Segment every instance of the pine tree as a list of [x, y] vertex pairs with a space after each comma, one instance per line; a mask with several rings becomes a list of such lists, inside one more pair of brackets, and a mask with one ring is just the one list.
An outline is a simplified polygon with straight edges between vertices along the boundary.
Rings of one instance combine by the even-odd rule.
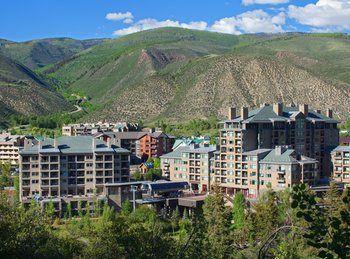
[[48, 217], [52, 220], [55, 218], [55, 209], [54, 204], [52, 200], [53, 199], [50, 199], [49, 203], [46, 205], [45, 210]]
[[234, 198], [233, 205], [232, 213], [233, 223], [233, 228], [236, 229], [242, 229], [244, 225], [245, 219], [245, 203], [246, 203], [244, 195], [240, 192], [237, 192]]
[[79, 199], [78, 204], [78, 215], [81, 219], [83, 216], [82, 203]]
[[122, 203], [121, 210], [121, 214], [125, 216], [127, 216], [131, 214], [133, 210], [133, 208], [130, 201], [128, 199], [126, 200]]
[[230, 214], [228, 210], [225, 205], [224, 199], [219, 186], [214, 186], [214, 192], [206, 198], [203, 207], [203, 213], [206, 227], [205, 242], [208, 249], [207, 252], [209, 257], [223, 258], [226, 257], [229, 251], [230, 239], [229, 232], [230, 234]]
[[172, 227], [173, 234], [174, 233], [176, 228], [178, 228], [180, 218], [180, 214], [177, 206], [176, 208], [172, 213], [170, 218], [170, 222]]

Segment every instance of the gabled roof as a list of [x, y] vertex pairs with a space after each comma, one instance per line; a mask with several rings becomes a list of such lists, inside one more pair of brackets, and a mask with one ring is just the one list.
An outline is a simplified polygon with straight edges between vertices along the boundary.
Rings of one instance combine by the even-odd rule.
[[[231, 121], [229, 120], [223, 122], [233, 122], [248, 123], [250, 122], [255, 123], [262, 122], [285, 121], [294, 120], [295, 117], [301, 114], [303, 117], [304, 115], [300, 112], [298, 107], [289, 107], [283, 106], [283, 111], [281, 116], [277, 115], [274, 111], [272, 105], [267, 105], [253, 110], [248, 113], [248, 117], [246, 120], [242, 120], [241, 116], [238, 117]], [[310, 109], [306, 118], [306, 119], [312, 121], [321, 121], [329, 123], [338, 123], [338, 121], [332, 118], [326, 116]]]
[[[49, 153], [57, 153], [72, 154], [100, 152], [110, 152], [125, 153], [129, 153], [129, 151], [125, 149], [114, 146], [108, 147], [103, 140], [95, 139], [91, 136], [64, 136], [56, 139], [58, 144], [56, 148], [54, 146], [54, 140], [49, 138], [48, 138], [41, 142], [42, 147], [39, 149], [39, 143], [22, 149], [19, 154], [26, 154]], [[93, 149], [93, 141], [95, 141], [96, 146]]]
[[147, 135], [147, 132], [135, 132], [131, 131], [129, 132], [115, 132], [114, 135], [117, 139], [139, 139], [144, 136]]
[[332, 154], [333, 153], [337, 151], [342, 152], [346, 151], [344, 152], [350, 152], [350, 146], [340, 146], [336, 147], [336, 148], [332, 150]]
[[298, 163], [298, 160], [292, 156], [295, 151], [292, 149], [286, 149], [282, 154], [278, 154], [276, 151], [276, 149], [273, 149], [259, 162], [264, 163], [280, 163], [285, 164], [283, 163], [291, 164]]
[[172, 152], [163, 155], [159, 158], [181, 158], [183, 152], [184, 153], [198, 153], [203, 154], [210, 153], [216, 151], [216, 146], [201, 147], [185, 146], [179, 146], [177, 149]]

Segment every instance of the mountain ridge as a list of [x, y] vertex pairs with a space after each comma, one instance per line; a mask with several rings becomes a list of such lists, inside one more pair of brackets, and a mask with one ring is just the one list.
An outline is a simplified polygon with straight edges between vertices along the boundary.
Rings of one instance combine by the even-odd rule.
[[228, 105], [258, 107], [261, 103], [283, 101], [287, 103], [309, 103], [312, 108], [325, 110], [331, 106], [338, 118], [347, 118], [350, 114], [349, 108], [345, 105], [350, 95], [350, 36], [342, 34], [307, 34], [301, 33], [234, 35], [177, 28], [160, 28], [132, 34], [115, 39], [107, 39], [75, 54], [39, 69], [41, 76], [48, 82], [69, 93], [79, 93], [88, 96], [95, 110], [81, 120], [124, 120], [152, 122], [157, 120], [182, 121], [194, 118], [224, 117]]

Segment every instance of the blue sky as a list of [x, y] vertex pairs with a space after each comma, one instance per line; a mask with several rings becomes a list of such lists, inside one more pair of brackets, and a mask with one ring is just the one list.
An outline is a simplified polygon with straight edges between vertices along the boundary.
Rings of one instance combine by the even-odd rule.
[[22, 41], [39, 38], [58, 37], [70, 37], [80, 39], [107, 37], [117, 37], [142, 30], [166, 26], [174, 26], [235, 34], [265, 32], [269, 33], [289, 31], [324, 32], [339, 31], [349, 33], [350, 29], [350, 0], [206, 0], [80, 0], [2, 0], [0, 12], [0, 38], [18, 41]]

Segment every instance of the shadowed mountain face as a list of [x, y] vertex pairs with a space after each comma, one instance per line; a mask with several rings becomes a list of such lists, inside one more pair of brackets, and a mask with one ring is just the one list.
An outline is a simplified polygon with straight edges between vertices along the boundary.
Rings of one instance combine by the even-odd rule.
[[3, 119], [8, 115], [12, 114], [35, 115], [40, 115], [72, 109], [71, 105], [61, 96], [53, 90], [50, 86], [31, 70], [19, 63], [7, 57], [0, 55], [0, 115]]
[[[285, 103], [308, 103], [312, 108], [324, 110], [329, 107], [333, 108], [337, 117], [344, 118], [349, 116], [350, 110], [347, 104], [350, 94], [350, 37], [342, 34], [306, 34], [294, 33], [282, 34], [232, 35], [176, 28], [161, 28], [128, 35], [117, 39], [106, 40], [72, 55], [40, 69], [41, 75], [68, 91], [86, 94], [98, 108], [93, 114], [88, 114], [86, 120], [136, 120], [141, 119], [148, 122], [163, 119], [177, 121], [213, 116], [224, 117], [228, 106], [245, 106], [256, 107], [263, 103], [281, 101]], [[34, 57], [44, 60], [39, 54], [44, 47], [38, 45]]]
[[37, 69], [63, 60], [67, 59], [71, 57], [77, 53], [82, 51], [92, 46], [97, 45], [103, 42], [103, 39], [79, 40], [72, 39], [68, 38], [54, 38], [50, 39], [43, 39], [24, 42], [20, 42], [20, 43], [3, 40], [0, 39], [0, 53], [9, 57], [23, 64], [31, 69]]

